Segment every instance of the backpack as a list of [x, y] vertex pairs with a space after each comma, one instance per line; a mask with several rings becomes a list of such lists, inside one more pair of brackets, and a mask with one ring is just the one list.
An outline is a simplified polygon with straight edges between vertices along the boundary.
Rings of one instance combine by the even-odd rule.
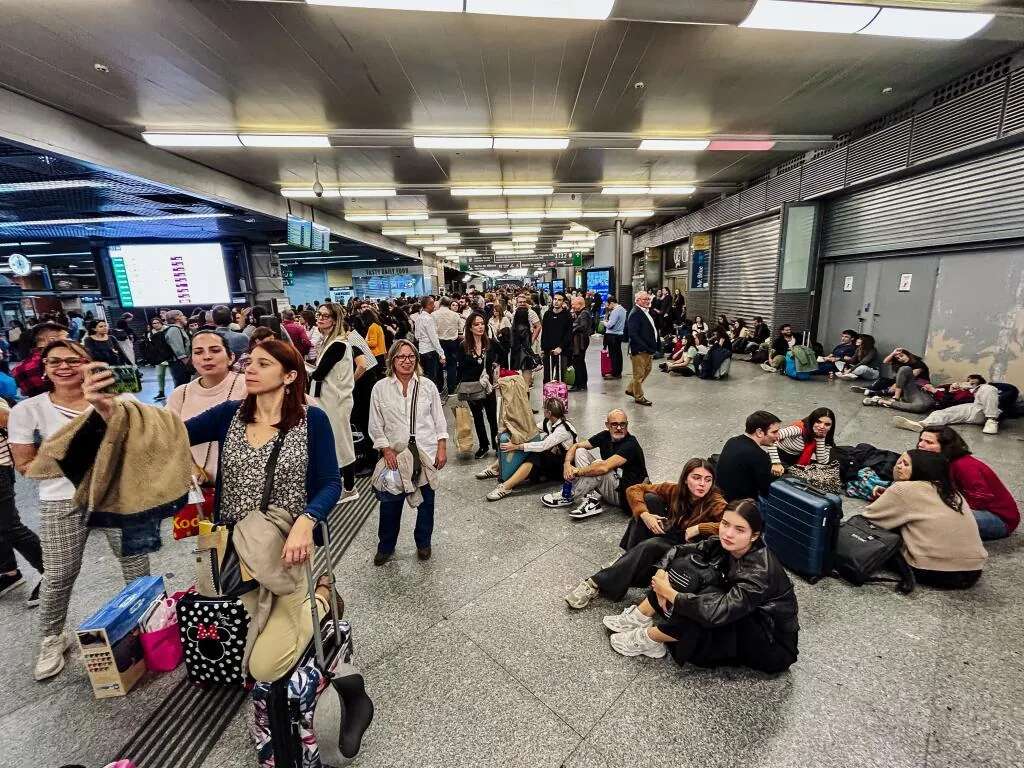
[[[914, 589], [913, 573], [905, 564], [901, 556], [902, 539], [898, 531], [883, 529], [861, 515], [856, 515], [840, 523], [833, 559], [833, 573], [856, 586], [862, 586], [867, 583], [889, 582], [898, 584], [897, 590], [906, 594]], [[874, 576], [888, 564], [900, 573], [901, 579]]]
[[1011, 417], [1021, 415], [1017, 405], [1019, 395], [1019, 391], [1017, 387], [1011, 384], [998, 382], [993, 382], [990, 384], [998, 390], [998, 406], [1001, 412], [1001, 417]]
[[157, 333], [151, 333], [148, 340], [148, 346], [147, 357], [151, 357], [151, 362], [156, 363], [166, 362], [176, 358], [165, 336], [167, 328]]

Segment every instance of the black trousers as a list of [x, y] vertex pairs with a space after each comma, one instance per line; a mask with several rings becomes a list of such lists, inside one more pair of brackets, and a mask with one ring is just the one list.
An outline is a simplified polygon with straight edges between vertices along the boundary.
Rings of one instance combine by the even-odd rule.
[[572, 363], [575, 373], [575, 379], [574, 386], [579, 388], [586, 389], [588, 382], [588, 374], [585, 353], [580, 353], [572, 356]]
[[443, 374], [440, 368], [440, 358], [436, 351], [429, 352], [420, 354], [420, 363], [425, 376], [435, 383], [440, 393], [443, 389]]
[[[489, 446], [496, 449], [497, 443], [497, 408], [496, 395], [493, 391], [489, 396], [479, 400], [472, 400], [468, 402], [474, 421], [479, 447], [482, 451]], [[484, 422], [485, 413], [492, 439], [488, 440], [487, 432]]]
[[440, 339], [440, 343], [445, 353], [446, 363], [444, 368], [445, 380], [445, 386], [449, 394], [453, 394], [458, 384], [457, 367], [457, 359], [459, 344], [458, 340], [448, 340]]
[[604, 336], [604, 346], [608, 351], [612, 369], [611, 375], [618, 378], [622, 376], [623, 364], [623, 357], [622, 346], [623, 338], [621, 334], [606, 333]]
[[172, 376], [175, 387], [188, 383], [191, 379], [192, 375], [192, 371], [189, 365], [177, 359], [173, 359], [168, 362], [168, 366]]
[[676, 640], [667, 646], [679, 665], [690, 663], [701, 667], [742, 666], [773, 674], [784, 671], [798, 659], [798, 632], [770, 632], [756, 614], [750, 614], [732, 623], [717, 627], [705, 627], [688, 618], [677, 616], [666, 617], [652, 589], [647, 597], [661, 618], [655, 621], [655, 628]]
[[0, 574], [17, 570], [17, 563], [14, 552], [16, 549], [38, 573], [44, 572], [40, 540], [37, 534], [23, 524], [16, 507], [14, 492], [14, 468], [7, 466], [0, 466]]
[[544, 367], [543, 384], [553, 380], [561, 380], [564, 373], [564, 368], [566, 363], [564, 354], [555, 355], [547, 351], [543, 353], [543, 369]]
[[648, 587], [656, 571], [655, 566], [671, 548], [681, 542], [680, 537], [671, 534], [663, 536], [653, 536], [633, 546], [613, 564], [603, 569], [592, 576], [602, 595], [613, 601], [622, 600], [630, 588]]
[[941, 589], [967, 589], [973, 586], [980, 578], [982, 571], [960, 571], [946, 572], [911, 568], [917, 583]]

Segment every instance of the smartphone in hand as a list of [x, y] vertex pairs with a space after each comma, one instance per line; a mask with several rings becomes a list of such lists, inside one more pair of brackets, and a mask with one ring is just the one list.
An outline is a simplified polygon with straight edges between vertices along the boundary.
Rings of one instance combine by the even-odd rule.
[[134, 366], [128, 365], [122, 365], [118, 366], [110, 366], [108, 369], [113, 376], [113, 383], [103, 390], [109, 394], [140, 393], [142, 388], [141, 381], [138, 369]]

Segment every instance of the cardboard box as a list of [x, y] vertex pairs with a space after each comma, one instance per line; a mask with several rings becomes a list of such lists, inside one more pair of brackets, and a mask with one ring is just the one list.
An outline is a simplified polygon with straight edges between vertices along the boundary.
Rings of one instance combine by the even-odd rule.
[[140, 640], [139, 621], [154, 601], [167, 596], [163, 576], [147, 576], [134, 580], [102, 608], [86, 620], [77, 630], [78, 641], [95, 696], [99, 699], [126, 695], [146, 670]]

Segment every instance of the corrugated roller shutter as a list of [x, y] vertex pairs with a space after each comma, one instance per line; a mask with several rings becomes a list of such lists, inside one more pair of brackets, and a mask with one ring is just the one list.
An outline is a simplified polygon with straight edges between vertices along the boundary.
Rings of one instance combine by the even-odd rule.
[[1024, 148], [1017, 148], [836, 199], [826, 210], [823, 252], [828, 257], [1024, 237]]
[[1001, 133], [1007, 135], [1024, 130], [1024, 68], [1014, 73], [1011, 77]]
[[712, 313], [715, 317], [724, 313], [731, 319], [739, 317], [749, 321], [755, 315], [761, 315], [768, 324], [772, 324], [776, 290], [780, 225], [780, 216], [772, 217], [717, 233], [713, 254], [712, 273]]

